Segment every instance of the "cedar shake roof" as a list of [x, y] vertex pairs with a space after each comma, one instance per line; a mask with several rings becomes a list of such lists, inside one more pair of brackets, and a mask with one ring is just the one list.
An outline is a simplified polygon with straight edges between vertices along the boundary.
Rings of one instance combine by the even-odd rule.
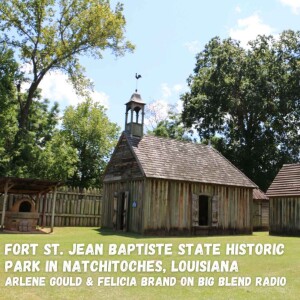
[[269, 200], [269, 199], [264, 192], [263, 192], [259, 189], [254, 189], [253, 192], [253, 200]]
[[57, 186], [59, 186], [63, 184], [59, 181], [55, 181], [36, 179], [24, 178], [4, 177], [0, 177], [0, 195], [5, 192], [5, 189], [6, 183], [9, 187], [8, 193], [11, 194], [30, 194], [47, 193], [54, 189]]
[[211, 183], [224, 185], [250, 187], [255, 189], [256, 185], [217, 151], [213, 148], [205, 145], [179, 141], [172, 139], [146, 135], [142, 139], [131, 137], [126, 134], [126, 138], [134, 153], [146, 177], [188, 181], [194, 182]]
[[270, 186], [267, 192], [267, 196], [271, 197], [292, 196], [300, 196], [300, 164], [284, 164], [280, 171], [278, 173], [274, 180]]

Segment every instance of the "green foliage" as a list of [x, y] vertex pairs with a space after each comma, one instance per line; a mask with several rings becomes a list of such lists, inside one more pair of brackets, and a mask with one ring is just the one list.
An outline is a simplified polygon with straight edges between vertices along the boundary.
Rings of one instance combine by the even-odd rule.
[[50, 109], [48, 100], [41, 100], [40, 91], [36, 90], [33, 98], [30, 112], [28, 118], [28, 126], [21, 139], [15, 138], [18, 133], [18, 120], [19, 114], [18, 105], [27, 96], [15, 89], [15, 83], [19, 78], [17, 65], [13, 58], [13, 52], [5, 48], [0, 48], [0, 126], [0, 176], [8, 176], [29, 178], [58, 179], [80, 187], [101, 186], [101, 177], [112, 149], [115, 145], [119, 130], [117, 126], [109, 121], [102, 106], [89, 100], [79, 105], [75, 108], [71, 106], [66, 109], [63, 119], [62, 129], [57, 129], [59, 112], [57, 102]]
[[76, 170], [70, 179], [69, 183], [74, 186], [87, 187], [97, 187], [101, 186], [101, 177], [103, 173], [110, 155], [117, 141], [117, 137], [119, 136], [119, 127], [114, 123], [110, 122], [107, 116], [106, 116], [104, 107], [97, 103], [93, 103], [89, 98], [86, 101], [78, 105], [77, 107], [69, 106], [65, 111], [62, 124], [62, 132], [72, 147], [76, 150], [78, 158]]
[[[21, 63], [30, 68], [28, 78], [17, 73], [18, 67], [14, 60], [12, 51], [5, 48], [0, 49], [0, 176], [13, 176], [58, 179], [66, 180], [72, 178], [72, 183], [87, 186], [99, 183], [101, 175], [105, 166], [105, 162], [114, 144], [117, 131], [116, 125], [110, 123], [104, 113], [103, 108], [96, 107], [101, 113], [97, 114], [93, 108], [79, 111], [71, 108], [67, 109], [64, 121], [64, 128], [63, 132], [55, 130], [58, 120], [58, 103], [51, 108], [46, 100], [41, 100], [38, 86], [48, 72], [58, 70], [67, 74], [78, 93], [82, 95], [87, 95], [92, 83], [83, 75], [84, 69], [79, 62], [79, 55], [90, 55], [97, 59], [101, 59], [105, 51], [110, 50], [117, 56], [124, 55], [126, 51], [131, 51], [135, 48], [130, 42], [126, 41], [124, 35], [126, 22], [122, 14], [123, 8], [120, 3], [112, 10], [108, 0], [45, 0], [41, 1], [29, 0], [9, 0], [0, 2], [0, 45], [7, 45], [12, 48], [19, 57]], [[75, 114], [87, 122], [81, 128], [77, 128], [78, 119], [71, 119]], [[20, 85], [26, 81], [30, 84], [26, 93], [21, 93]], [[87, 124], [94, 126], [87, 129]]]
[[218, 38], [213, 38], [198, 55], [194, 74], [190, 76], [188, 80], [190, 91], [182, 96], [184, 108], [182, 118], [186, 126], [195, 126], [202, 140], [209, 140], [231, 161], [263, 189], [267, 188], [283, 163], [295, 162], [299, 161], [299, 152], [300, 140], [299, 136], [300, 124], [300, 87], [299, 83], [300, 73], [300, 32], [284, 31], [276, 41], [273, 37], [260, 36], [254, 41], [250, 42], [248, 50], [240, 47], [239, 42], [231, 39], [227, 39], [222, 41]]
[[89, 55], [101, 60], [104, 50], [109, 49], [116, 55], [122, 55], [127, 51], [132, 51], [134, 47], [131, 43], [125, 40], [124, 34], [126, 22], [122, 14], [123, 7], [118, 3], [114, 11], [110, 8], [109, 0], [45, 0], [41, 1], [29, 0], [9, 0], [0, 2], [0, 30], [5, 34], [0, 39], [0, 43], [4, 41], [18, 53], [21, 61], [31, 68], [30, 86], [27, 95], [20, 105], [20, 111], [19, 128], [24, 131], [28, 129], [28, 118], [34, 95], [43, 77], [51, 70], [60, 70], [68, 75], [78, 93], [83, 94], [91, 83], [87, 80], [83, 74], [84, 69], [80, 64], [78, 59], [79, 55]]
[[49, 103], [46, 99], [42, 101], [38, 90], [32, 101], [32, 108], [29, 115], [28, 129], [17, 144], [15, 138], [18, 131], [18, 103], [27, 96], [16, 90], [15, 84], [21, 77], [18, 71], [18, 66], [13, 57], [13, 52], [5, 47], [1, 47], [0, 50], [0, 176], [28, 177], [54, 179], [64, 179], [73, 174], [77, 160], [77, 153], [63, 138], [60, 134], [55, 132], [55, 128], [58, 122], [58, 105], [56, 104], [49, 110]]
[[152, 134], [156, 136], [158, 136], [170, 138], [178, 140], [182, 140], [191, 141], [192, 139], [188, 134], [184, 126], [183, 125], [180, 114], [178, 114], [172, 111], [171, 110], [168, 114], [168, 118], [159, 122], [156, 127], [152, 131], [148, 131], [148, 134]]
[[61, 132], [57, 131], [53, 135], [51, 139], [45, 145], [44, 149], [35, 148], [36, 152], [34, 153], [36, 158], [31, 169], [33, 173], [31, 177], [37, 178], [35, 177], [57, 180], [67, 181], [69, 177], [73, 175], [76, 170], [76, 166], [78, 159], [76, 149], [73, 148], [65, 136]]
[[13, 150], [14, 142], [14, 138], [17, 131], [17, 116], [15, 112], [16, 110], [16, 93], [14, 83], [18, 67], [13, 57], [13, 52], [4, 46], [0, 46], [0, 174], [4, 174], [9, 165], [10, 159], [10, 154]]

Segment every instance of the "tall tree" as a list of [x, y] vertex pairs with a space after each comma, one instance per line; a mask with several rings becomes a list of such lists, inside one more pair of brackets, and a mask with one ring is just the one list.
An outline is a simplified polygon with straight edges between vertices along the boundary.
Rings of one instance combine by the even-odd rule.
[[[9, 109], [3, 112], [6, 118], [4, 121], [4, 125], [0, 130], [0, 143], [5, 140], [5, 144], [0, 161], [0, 175], [5, 176], [34, 177], [35, 178], [54, 178], [43, 171], [46, 170], [45, 165], [47, 163], [47, 159], [45, 159], [45, 154], [51, 152], [45, 150], [49, 147], [56, 132], [55, 128], [58, 124], [58, 109], [57, 104], [50, 108], [48, 100], [41, 100], [40, 96], [37, 92], [30, 112], [29, 119], [29, 126], [21, 141], [17, 144], [14, 143], [15, 137], [18, 131], [17, 120], [17, 110], [16, 99], [25, 96], [18, 92], [18, 96], [9, 99]], [[55, 151], [56, 154], [64, 151], [59, 147]], [[61, 174], [61, 176], [56, 176], [55, 178], [65, 178], [65, 174]], [[43, 156], [44, 160], [38, 159]], [[2, 114], [0, 112], [0, 120]], [[57, 154], [57, 162], [59, 158]], [[65, 170], [68, 166], [64, 166]]]
[[94, 186], [101, 186], [101, 178], [110, 155], [113, 149], [116, 144], [119, 133], [119, 127], [114, 123], [110, 122], [107, 116], [106, 116], [104, 107], [97, 103], [93, 103], [89, 98], [87, 100], [76, 107], [70, 106], [66, 109], [63, 117], [62, 128], [62, 133], [76, 151], [77, 153], [78, 159], [75, 172], [73, 174], [69, 179], [69, 183], [74, 186], [78, 186], [84, 188]]
[[116, 8], [112, 10], [108, 0], [43, 0], [39, 1], [33, 0], [9, 0], [0, 2], [0, 30], [5, 34], [0, 40], [0, 44], [4, 41], [18, 52], [21, 62], [27, 65], [30, 69], [31, 76], [28, 91], [24, 101], [20, 102], [19, 126], [21, 132], [28, 129], [28, 119], [34, 95], [40, 83], [48, 72], [55, 70], [59, 70], [67, 74], [78, 92], [84, 92], [89, 84], [83, 74], [83, 69], [78, 60], [79, 55], [90, 55], [98, 59], [102, 58], [104, 50], [109, 49], [116, 55], [122, 55], [127, 51], [133, 50], [133, 45], [124, 39], [125, 19], [122, 13], [123, 8], [121, 4], [117, 4]]
[[255, 40], [249, 43], [249, 49], [243, 49], [238, 42], [231, 39], [221, 40], [217, 37], [209, 41], [204, 50], [197, 55], [194, 74], [189, 77], [188, 82], [191, 90], [182, 96], [184, 109], [182, 115], [185, 126], [195, 126], [202, 140], [209, 140], [231, 161], [255, 182], [264, 189], [266, 189], [283, 163], [299, 161], [300, 140], [299, 136], [300, 124], [300, 32], [284, 31], [276, 41], [273, 37], [260, 36]]
[[2, 45], [0, 48], [0, 176], [13, 176], [56, 179], [66, 180], [69, 176], [73, 175], [77, 161], [77, 153], [64, 138], [55, 128], [58, 123], [58, 104], [56, 103], [49, 109], [49, 100], [42, 100], [39, 91], [36, 92], [32, 103], [32, 108], [29, 115], [28, 129], [19, 143], [15, 144], [15, 137], [18, 131], [18, 102], [22, 100], [26, 96], [16, 89], [15, 84], [23, 77], [18, 71], [18, 65], [14, 59], [13, 51]]
[[0, 175], [5, 175], [9, 167], [12, 151], [13, 153], [14, 138], [17, 131], [17, 122], [16, 105], [17, 95], [15, 85], [15, 81], [18, 67], [13, 57], [13, 52], [6, 47], [0, 44]]

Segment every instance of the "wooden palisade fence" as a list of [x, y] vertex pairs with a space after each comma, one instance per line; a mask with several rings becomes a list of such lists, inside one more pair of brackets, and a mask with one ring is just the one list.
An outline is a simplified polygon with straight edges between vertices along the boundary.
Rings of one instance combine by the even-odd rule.
[[[83, 189], [81, 192], [79, 188], [60, 187], [57, 192], [55, 210], [54, 226], [58, 227], [69, 226], [81, 226], [100, 227], [101, 223], [102, 197], [100, 189]], [[36, 209], [40, 215], [38, 225], [48, 227], [51, 223], [52, 199], [53, 195], [54, 194], [50, 193], [41, 197], [36, 206]], [[9, 195], [7, 203], [7, 211], [11, 208], [17, 199], [17, 197], [13, 195]], [[3, 200], [0, 196], [0, 207]]]

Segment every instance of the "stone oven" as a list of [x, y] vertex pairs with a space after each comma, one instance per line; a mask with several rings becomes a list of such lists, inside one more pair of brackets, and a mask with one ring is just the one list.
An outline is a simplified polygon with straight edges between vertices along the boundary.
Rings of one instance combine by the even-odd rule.
[[10, 210], [6, 212], [5, 219], [5, 226], [6, 230], [25, 232], [35, 231], [39, 217], [39, 213], [36, 210], [34, 201], [27, 197], [25, 197], [20, 199], [12, 206]]

